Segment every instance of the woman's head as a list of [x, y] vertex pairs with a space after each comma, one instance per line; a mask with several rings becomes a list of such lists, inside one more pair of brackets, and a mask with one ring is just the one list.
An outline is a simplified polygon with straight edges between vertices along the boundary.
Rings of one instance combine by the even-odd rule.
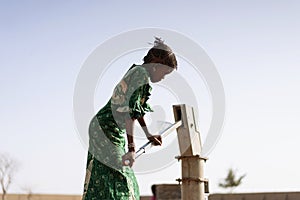
[[155, 37], [154, 46], [148, 51], [147, 55], [143, 58], [145, 64], [152, 63], [159, 63], [163, 65], [166, 65], [172, 68], [177, 69], [177, 63], [176, 56], [168, 45], [164, 44], [163, 40], [162, 40], [159, 38]]
[[177, 62], [175, 54], [172, 51], [170, 47], [165, 44], [164, 43], [160, 38], [155, 38], [154, 45], [148, 52], [147, 54], [144, 58], [144, 65], [146, 65], [150, 74], [150, 78], [152, 82], [157, 82], [162, 80], [165, 76], [166, 75], [170, 73], [175, 69], [177, 69]]

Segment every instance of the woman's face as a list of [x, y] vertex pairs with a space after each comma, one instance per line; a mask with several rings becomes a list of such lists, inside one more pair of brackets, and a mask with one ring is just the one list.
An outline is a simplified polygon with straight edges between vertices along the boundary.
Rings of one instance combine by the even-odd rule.
[[151, 82], [156, 83], [154, 82], [158, 82], [164, 79], [165, 76], [171, 73], [171, 72], [175, 69], [166, 65], [162, 65], [162, 64], [157, 63], [155, 64], [154, 64], [152, 72], [150, 78]]

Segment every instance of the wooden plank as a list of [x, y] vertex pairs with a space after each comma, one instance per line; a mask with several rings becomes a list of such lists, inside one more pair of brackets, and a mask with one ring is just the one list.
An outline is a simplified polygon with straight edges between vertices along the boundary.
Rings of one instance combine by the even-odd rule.
[[177, 133], [182, 165], [182, 184], [181, 191], [183, 200], [205, 200], [204, 189], [204, 181], [203, 183], [204, 176], [203, 172], [204, 160], [200, 157], [201, 153], [201, 140], [199, 131], [197, 126], [197, 122], [193, 108], [183, 104], [173, 106], [174, 115], [175, 121], [182, 120], [182, 126], [177, 129]]
[[177, 184], [159, 184], [157, 185], [156, 186], [156, 199], [159, 200], [181, 200], [181, 185]]
[[196, 155], [200, 155], [201, 151], [201, 140], [200, 135], [195, 117], [195, 114], [193, 108], [183, 104], [181, 105], [177, 105], [173, 106], [174, 116], [176, 121], [182, 120], [182, 126], [177, 129], [177, 133], [179, 145], [179, 147], [181, 155], [187, 155], [185, 156]]

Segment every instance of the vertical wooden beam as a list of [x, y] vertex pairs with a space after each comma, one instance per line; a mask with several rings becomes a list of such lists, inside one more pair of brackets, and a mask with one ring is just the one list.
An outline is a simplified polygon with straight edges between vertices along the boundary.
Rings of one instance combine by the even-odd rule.
[[205, 200], [205, 182], [203, 169], [204, 167], [204, 161], [207, 159], [200, 157], [202, 148], [200, 134], [197, 125], [193, 108], [183, 104], [181, 105], [174, 105], [173, 109], [175, 121], [182, 120], [182, 126], [177, 129], [177, 133], [179, 145], [180, 152], [181, 156], [176, 157], [182, 161], [182, 178], [178, 180], [182, 182], [181, 190], [182, 200]]

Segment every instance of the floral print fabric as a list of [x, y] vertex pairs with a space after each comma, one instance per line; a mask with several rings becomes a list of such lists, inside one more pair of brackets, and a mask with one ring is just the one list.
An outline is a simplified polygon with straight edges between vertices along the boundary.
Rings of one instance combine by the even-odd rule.
[[145, 68], [141, 66], [133, 65], [117, 85], [114, 90], [111, 98], [108, 102], [93, 118], [90, 123], [89, 130], [89, 149], [87, 161], [86, 177], [84, 187], [83, 200], [108, 200], [112, 199], [125, 200], [139, 200], [139, 190], [136, 178], [132, 169], [126, 166], [122, 166], [121, 158], [125, 153], [125, 138], [126, 134], [125, 125], [125, 118], [138, 118], [144, 116], [146, 112], [151, 112], [152, 110], [147, 101], [150, 95], [151, 87], [149, 84], [149, 75]]

